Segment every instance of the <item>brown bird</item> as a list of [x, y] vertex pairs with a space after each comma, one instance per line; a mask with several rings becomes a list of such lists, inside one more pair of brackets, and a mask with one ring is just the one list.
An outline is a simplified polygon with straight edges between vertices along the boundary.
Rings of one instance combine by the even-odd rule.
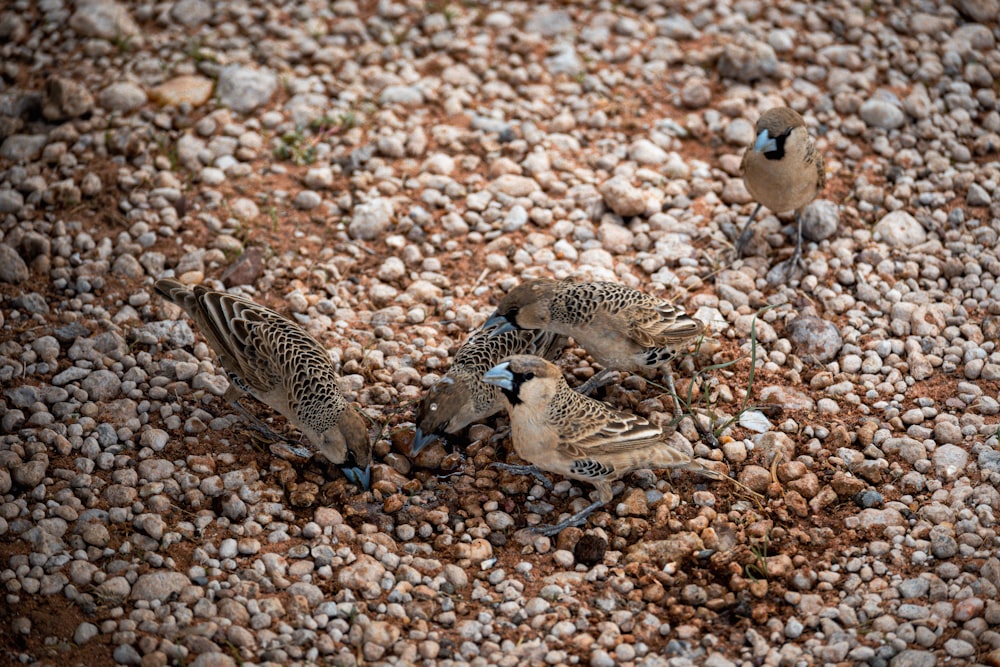
[[364, 419], [347, 402], [337, 384], [333, 365], [325, 348], [294, 322], [274, 311], [244, 298], [198, 286], [190, 288], [173, 279], [162, 279], [155, 284], [156, 290], [168, 300], [184, 309], [196, 324], [218, 356], [220, 363], [231, 381], [224, 399], [244, 416], [258, 429], [273, 437], [280, 438], [248, 413], [237, 400], [244, 392], [277, 411], [302, 431], [308, 440], [331, 462], [342, 466], [347, 479], [368, 488], [372, 445]]
[[542, 331], [509, 331], [492, 336], [493, 328], [481, 327], [473, 332], [458, 350], [446, 375], [430, 388], [418, 408], [412, 451], [415, 455], [438, 438], [459, 433], [470, 424], [480, 422], [504, 409], [505, 401], [499, 388], [483, 381], [483, 374], [504, 358], [517, 354], [530, 354], [550, 359], [555, 358], [566, 345], [565, 337]]
[[669, 364], [678, 353], [700, 336], [705, 324], [687, 315], [682, 307], [620, 284], [608, 282], [578, 282], [567, 280], [538, 279], [526, 282], [511, 290], [502, 300], [486, 326], [497, 326], [493, 335], [514, 329], [544, 330], [571, 337], [605, 368], [578, 390], [586, 394], [605, 380], [610, 372], [617, 370], [647, 374], [662, 368], [670, 392], [674, 399], [675, 414], [681, 414]]
[[756, 141], [744, 154], [741, 164], [741, 173], [748, 191], [758, 203], [745, 224], [736, 243], [737, 255], [741, 257], [746, 243], [751, 236], [750, 225], [764, 205], [775, 213], [794, 210], [797, 224], [796, 247], [786, 267], [790, 270], [797, 266], [801, 259], [802, 231], [802, 209], [811, 202], [825, 186], [824, 162], [807, 130], [804, 120], [797, 112], [786, 106], [767, 110], [756, 122]]
[[532, 474], [551, 486], [540, 473], [546, 471], [595, 485], [599, 498], [579, 512], [556, 524], [538, 526], [533, 529], [545, 535], [553, 535], [568, 527], [582, 524], [592, 512], [610, 502], [613, 497], [612, 483], [633, 471], [646, 468], [684, 468], [714, 479], [736, 480], [702, 466], [689, 456], [664, 443], [662, 429], [642, 417], [617, 411], [603, 403], [570, 389], [557, 366], [539, 357], [518, 354], [490, 369], [484, 376], [485, 381], [499, 387], [507, 400], [513, 446], [518, 456], [533, 465], [526, 466], [494, 464], [498, 468], [519, 474]]

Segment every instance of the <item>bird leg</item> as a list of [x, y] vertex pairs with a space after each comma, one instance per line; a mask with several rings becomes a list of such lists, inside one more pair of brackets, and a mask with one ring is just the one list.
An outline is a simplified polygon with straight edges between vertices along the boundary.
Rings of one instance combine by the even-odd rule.
[[671, 396], [673, 404], [675, 418], [682, 418], [684, 413], [683, 412], [680, 405], [680, 400], [677, 393], [669, 364], [664, 367], [664, 372], [666, 384]]
[[566, 528], [583, 524], [592, 513], [601, 507], [607, 504], [608, 500], [598, 499], [580, 511], [564, 520], [555, 524], [539, 524], [529, 529], [533, 532], [550, 537], [556, 535]]
[[248, 422], [248, 426], [268, 438], [277, 441], [283, 441], [287, 440], [283, 436], [279, 435], [250, 413], [237, 399], [233, 398], [228, 402], [229, 406], [237, 412]]
[[589, 396], [593, 391], [610, 383], [614, 380], [613, 376], [615, 371], [611, 369], [605, 368], [590, 378], [583, 384], [576, 388], [577, 392], [585, 396]]
[[530, 475], [536, 478], [542, 486], [548, 490], [553, 489], [553, 484], [542, 472], [536, 465], [519, 465], [494, 462], [491, 467], [518, 475]]
[[738, 238], [735, 244], [735, 248], [738, 260], [742, 258], [745, 245], [750, 239], [752, 235], [750, 227], [752, 223], [762, 207], [762, 205], [758, 203], [744, 225]]
[[805, 271], [805, 265], [802, 259], [802, 243], [803, 239], [802, 232], [802, 218], [800, 212], [796, 212], [796, 224], [797, 230], [795, 247], [792, 255], [787, 261], [783, 263], [781, 270], [782, 275], [781, 278], [784, 282], [790, 280], [795, 273], [800, 270]]

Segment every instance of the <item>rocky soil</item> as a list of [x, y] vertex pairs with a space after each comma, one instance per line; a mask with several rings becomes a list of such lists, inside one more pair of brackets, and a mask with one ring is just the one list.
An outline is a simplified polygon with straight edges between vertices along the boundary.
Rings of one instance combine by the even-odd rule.
[[[0, 579], [0, 664], [191, 666], [316, 664], [535, 665], [1000, 665], [1000, 446], [1000, 125], [998, 0], [927, 0], [909, 3], [795, 2], [412, 2], [388, 0], [272, 2], [12, 0], [0, 12]], [[585, 506], [590, 488], [557, 479], [553, 490], [487, 467], [509, 454], [497, 419], [413, 457], [410, 451], [415, 403], [509, 286], [542, 275], [614, 280], [678, 300], [709, 324], [710, 334], [675, 372], [702, 429], [721, 429], [715, 442], [685, 418], [670, 440], [767, 496], [760, 502], [727, 485], [680, 473], [635, 474], [606, 511], [550, 540], [524, 528]], [[372, 490], [363, 493], [320, 459], [294, 464], [275, 456], [220, 399], [228, 383], [191, 323], [152, 293], [156, 277], [237, 290], [292, 316], [328, 346], [377, 441]], [[800, 110], [826, 159], [828, 186], [806, 213], [805, 272], [788, 283], [771, 270], [791, 253], [792, 217], [765, 212], [743, 260], [735, 259], [731, 242], [753, 206], [738, 173], [758, 113], [780, 103]], [[666, 423], [672, 403], [655, 383], [627, 376], [601, 398]], [[583, 350], [569, 348], [560, 362], [573, 383], [594, 373]], [[255, 414], [295, 437], [280, 417], [248, 401]]]

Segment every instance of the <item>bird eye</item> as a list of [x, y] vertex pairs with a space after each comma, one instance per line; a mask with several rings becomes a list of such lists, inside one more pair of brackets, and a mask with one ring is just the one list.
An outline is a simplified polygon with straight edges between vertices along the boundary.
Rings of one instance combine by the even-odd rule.
[[532, 380], [535, 376], [533, 372], [528, 372], [524, 374], [524, 378], [527, 382], [528, 381]]
[[429, 407], [430, 411], [433, 412], [437, 411], [438, 407], [439, 406], [435, 403], [432, 403]]

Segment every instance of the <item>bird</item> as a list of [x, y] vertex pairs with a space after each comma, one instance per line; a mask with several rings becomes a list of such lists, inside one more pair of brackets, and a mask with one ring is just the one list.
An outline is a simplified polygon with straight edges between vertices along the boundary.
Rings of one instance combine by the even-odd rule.
[[678, 353], [702, 334], [705, 323], [686, 314], [683, 308], [668, 301], [617, 283], [607, 282], [575, 282], [571, 278], [559, 281], [543, 278], [525, 282], [511, 290], [501, 301], [494, 314], [485, 324], [497, 334], [516, 329], [543, 330], [571, 337], [605, 368], [577, 390], [585, 394], [603, 383], [614, 370], [647, 374], [661, 368], [674, 401], [674, 415], [680, 416], [681, 412], [669, 364]]
[[630, 472], [646, 468], [683, 468], [717, 480], [726, 479], [738, 484], [728, 476], [705, 467], [686, 454], [666, 444], [663, 430], [640, 416], [619, 411], [597, 400], [570, 389], [558, 367], [544, 359], [528, 355], [514, 355], [485, 372], [484, 381], [500, 388], [506, 400], [510, 420], [512, 445], [518, 456], [531, 464], [526, 466], [493, 463], [496, 468], [518, 474], [531, 474], [551, 488], [542, 471], [590, 483], [597, 489], [598, 498], [584, 509], [556, 524], [534, 526], [535, 532], [552, 536], [571, 526], [582, 525], [594, 511], [610, 502], [614, 495], [611, 485]]
[[798, 265], [801, 259], [802, 233], [802, 210], [823, 190], [826, 180], [823, 158], [809, 134], [802, 116], [791, 108], [780, 107], [766, 110], [757, 121], [755, 143], [745, 151], [741, 162], [740, 171], [747, 189], [757, 203], [735, 244], [738, 258], [742, 256], [745, 245], [751, 236], [750, 226], [763, 205], [776, 213], [794, 210], [797, 224], [796, 247], [788, 263], [789, 270]]
[[365, 488], [369, 486], [372, 444], [364, 419], [345, 399], [336, 381], [337, 375], [326, 349], [296, 323], [273, 310], [245, 298], [199, 286], [189, 287], [173, 279], [161, 279], [155, 283], [155, 290], [169, 301], [179, 306], [190, 316], [215, 352], [231, 383], [223, 399], [248, 419], [253, 427], [272, 437], [280, 438], [248, 413], [237, 399], [245, 393], [274, 409], [302, 431], [306, 438], [331, 462], [341, 467], [349, 480]]
[[548, 359], [554, 359], [566, 345], [566, 338], [553, 333], [534, 330], [512, 330], [492, 336], [492, 327], [480, 327], [474, 331], [457, 351], [447, 373], [427, 391], [417, 410], [415, 432], [411, 451], [415, 455], [437, 439], [459, 433], [470, 424], [480, 422], [504, 409], [504, 400], [499, 388], [484, 382], [483, 374], [507, 356], [518, 354], [532, 354]]

